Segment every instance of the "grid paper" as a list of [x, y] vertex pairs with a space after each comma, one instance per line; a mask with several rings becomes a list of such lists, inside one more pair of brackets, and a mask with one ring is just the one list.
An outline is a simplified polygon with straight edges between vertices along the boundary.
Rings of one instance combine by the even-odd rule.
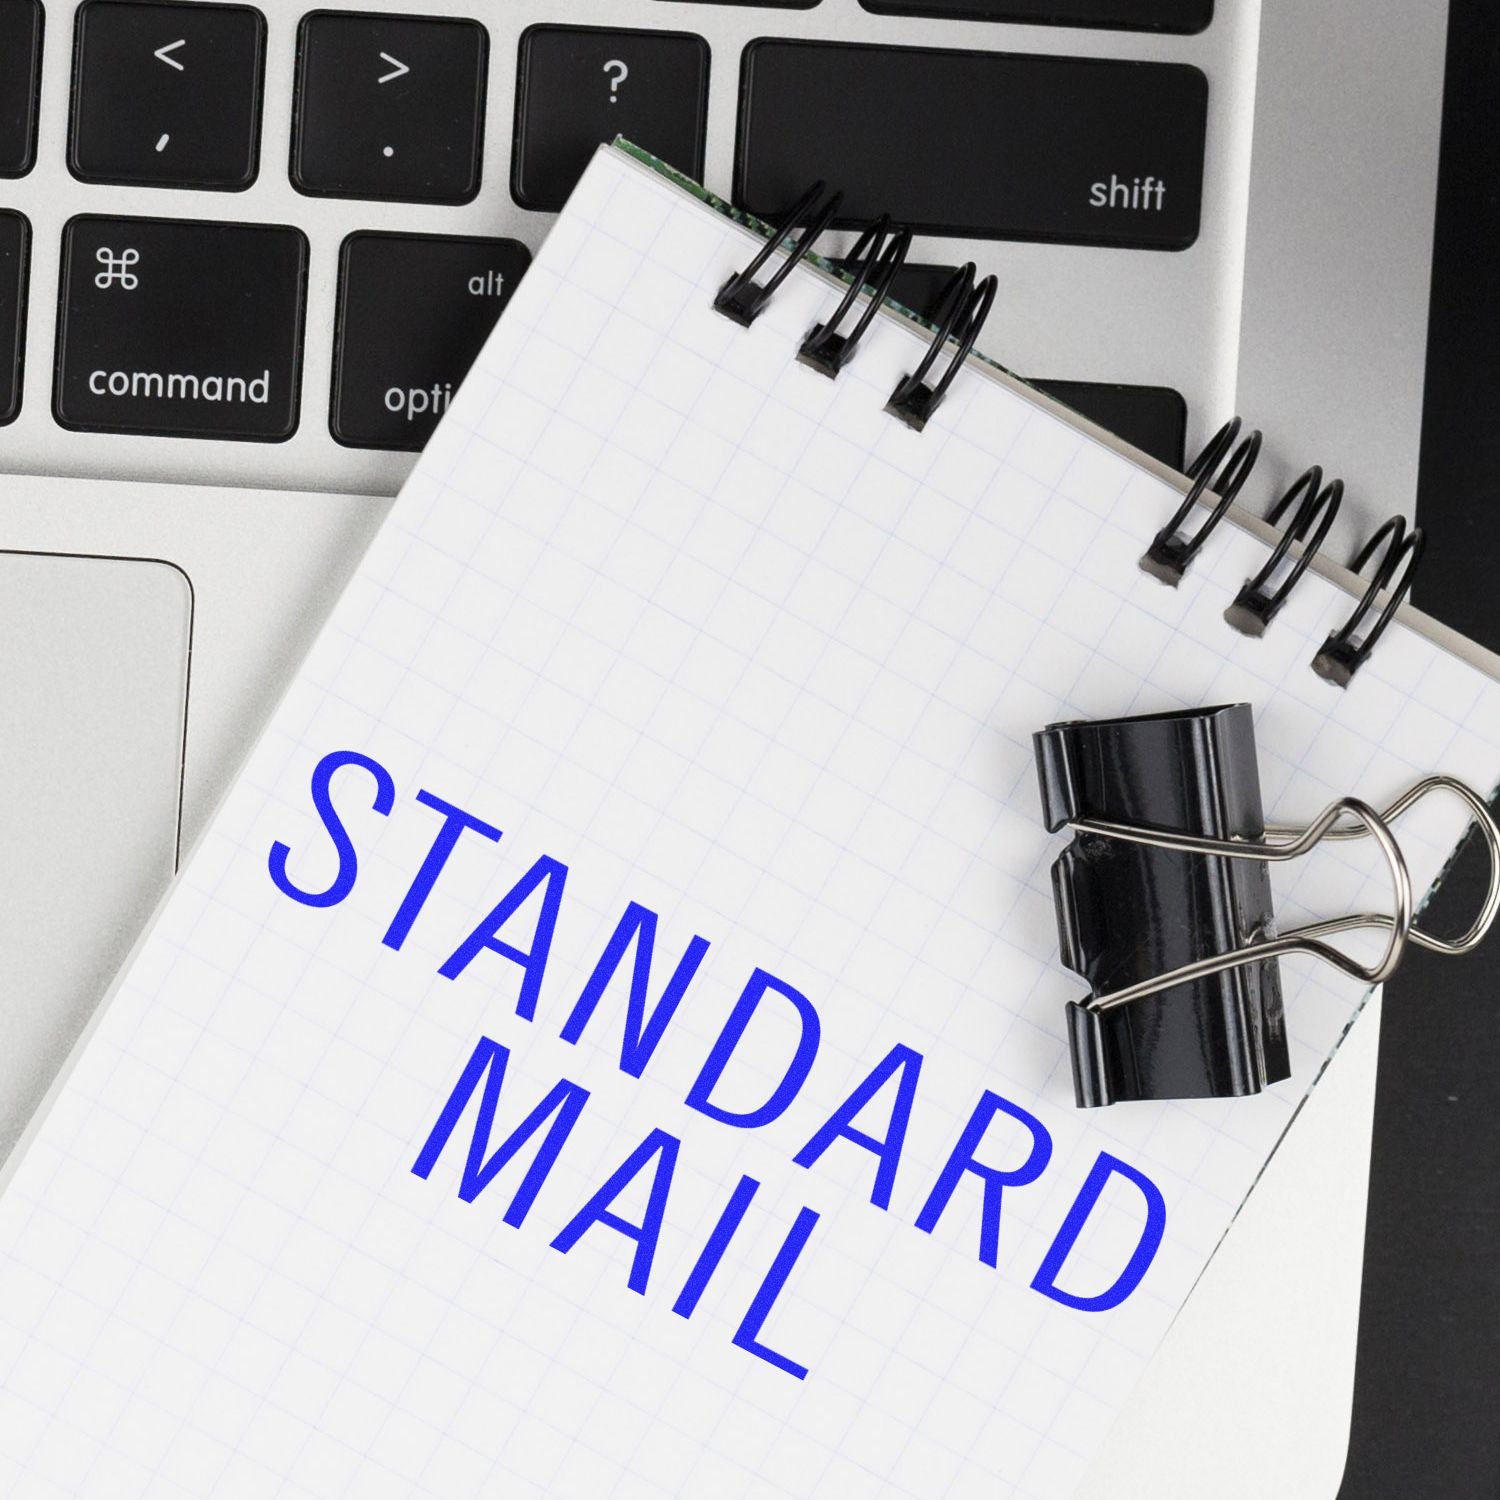
[[[1262, 641], [1237, 636], [1221, 613], [1264, 549], [1226, 526], [1176, 591], [1141, 574], [1135, 560], [1179, 497], [1162, 479], [973, 367], [922, 435], [881, 413], [924, 341], [905, 323], [878, 318], [854, 363], [833, 383], [793, 362], [796, 344], [840, 294], [802, 267], [748, 332], [711, 312], [712, 293], [755, 245], [749, 233], [616, 150], [593, 162], [26, 1150], [0, 1203], [0, 1487], [8, 1496], [548, 1497], [1066, 1496], [1364, 996], [1320, 965], [1283, 963], [1295, 1078], [1254, 1099], [1074, 1110], [1062, 1012], [1081, 987], [1058, 963], [1048, 867], [1063, 843], [1041, 829], [1029, 736], [1045, 722], [1246, 700], [1255, 705], [1266, 807], [1295, 822], [1348, 790], [1379, 804], [1434, 768], [1489, 788], [1500, 765], [1500, 685], [1399, 626], [1344, 693], [1318, 680], [1307, 659], [1350, 600], [1310, 575]], [[521, 1228], [504, 1223], [520, 1162], [467, 1204], [457, 1196], [472, 1107], [427, 1181], [409, 1169], [481, 1035], [510, 1048], [495, 1141], [562, 1076], [591, 1096]], [[1167, 1236], [1140, 1287], [1111, 1313], [1076, 1312], [1029, 1289], [1031, 1279], [1101, 1149], [1146, 1172], [1167, 1200]], [[809, 996], [823, 1020], [817, 1060], [791, 1109], [759, 1130], [724, 1126], [683, 1103], [744, 982], [762, 966]], [[613, 985], [576, 1046], [560, 1040], [562, 1024], [630, 900], [660, 914], [651, 997], [695, 933], [711, 947], [641, 1078], [621, 1073], [622, 984]], [[984, 1089], [1038, 1116], [1054, 1144], [1041, 1177], [1003, 1192], [997, 1267], [979, 1261], [980, 1187], [968, 1176], [929, 1235], [913, 1222]], [[815, 1129], [897, 1043], [925, 1059], [889, 1210], [871, 1205], [874, 1157], [844, 1140], [806, 1170], [791, 1160]], [[544, 854], [570, 870], [534, 1021], [516, 1015], [519, 967], [488, 951], [452, 981], [436, 971], [500, 896]], [[633, 1243], [597, 1225], [564, 1255], [549, 1242], [653, 1128], [683, 1142], [645, 1295], [628, 1289]], [[374, 757], [394, 776], [395, 807], [379, 816], [364, 772], [340, 771], [333, 796], [360, 857], [353, 893], [326, 910], [290, 902], [267, 877], [267, 850], [284, 841], [300, 885], [326, 886], [335, 858], [307, 793], [314, 764], [343, 748]], [[1273, 871], [1281, 923], [1387, 903], [1379, 860], [1354, 843]], [[438, 831], [423, 788], [503, 830], [500, 841], [465, 834], [399, 952], [380, 939]], [[1141, 1201], [1107, 1194], [1059, 1280], [1082, 1291], [1106, 1286], [1141, 1233]], [[802, 1207], [821, 1216], [760, 1337], [810, 1371], [799, 1381], [730, 1340]], [[715, 1098], [751, 1109], [784, 1068], [795, 1039], [768, 1004]], [[741, 1173], [762, 1184], [691, 1319], [670, 1310]], [[1440, 873], [1463, 819], [1435, 798], [1400, 827], [1419, 890]], [[987, 1161], [1018, 1165], [1029, 1143], [1002, 1118], [984, 1138]], [[878, 1136], [891, 1116], [887, 1089], [858, 1123]], [[533, 903], [504, 932], [524, 949], [537, 921]], [[646, 1177], [613, 1207], [639, 1222]]]

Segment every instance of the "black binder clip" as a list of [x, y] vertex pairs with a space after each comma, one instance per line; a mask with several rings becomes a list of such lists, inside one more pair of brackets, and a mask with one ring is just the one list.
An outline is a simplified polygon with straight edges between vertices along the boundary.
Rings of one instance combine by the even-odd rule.
[[[1397, 967], [1408, 940], [1442, 953], [1464, 953], [1478, 944], [1500, 908], [1500, 832], [1482, 798], [1464, 783], [1440, 775], [1424, 779], [1382, 812], [1351, 796], [1332, 803], [1304, 830], [1264, 822], [1251, 709], [1238, 704], [1199, 710], [1050, 725], [1034, 737], [1045, 823], [1051, 832], [1069, 826], [1076, 836], [1052, 867], [1062, 961], [1091, 984], [1091, 996], [1066, 1006], [1076, 1099], [1082, 1108], [1129, 1100], [1238, 1096], [1257, 1093], [1291, 1073], [1277, 960], [1291, 953], [1310, 953], [1366, 984], [1380, 983]], [[1489, 848], [1492, 878], [1482, 912], [1467, 933], [1449, 942], [1416, 927], [1410, 873], [1389, 824], [1435, 789], [1450, 791], [1465, 801]], [[1305, 854], [1320, 840], [1374, 837], [1389, 865], [1395, 891], [1394, 912], [1337, 917], [1277, 935], [1267, 866]], [[1385, 950], [1374, 964], [1363, 965], [1323, 939], [1358, 927], [1386, 930]]]

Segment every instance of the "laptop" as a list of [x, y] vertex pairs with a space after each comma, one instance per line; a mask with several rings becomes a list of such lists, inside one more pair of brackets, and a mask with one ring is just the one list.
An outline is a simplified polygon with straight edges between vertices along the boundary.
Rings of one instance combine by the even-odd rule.
[[[1269, 433], [1258, 481], [1270, 491], [1315, 461], [1347, 481], [1344, 547], [1415, 497], [1447, 10], [1429, 0], [1270, 6], [1209, 0], [369, 0], [356, 4], [191, 4], [152, 0], [0, 0], [0, 575], [12, 648], [0, 687], [14, 714], [49, 719], [48, 700], [111, 705], [90, 733], [11, 734], [2, 744], [17, 785], [88, 784], [96, 815], [9, 824], [0, 909], [31, 914], [8, 935], [11, 981], [28, 999], [0, 1070], [0, 1151], [21, 1131], [183, 848], [191, 845], [597, 142], [620, 133], [759, 213], [773, 216], [815, 178], [843, 188], [850, 221], [887, 211], [918, 230], [901, 299], [916, 307], [963, 261], [1000, 278], [984, 349], [1154, 455], [1178, 465], [1234, 409]], [[1376, 1034], [1373, 1014], [1362, 1020], [1197, 1289], [1088, 1494], [1334, 1494], [1347, 1436]], [[1248, 1423], [1285, 1439], [1247, 1466], [1238, 1437]], [[65, 617], [71, 645], [42, 662]], [[854, 221], [819, 246], [851, 249]]]

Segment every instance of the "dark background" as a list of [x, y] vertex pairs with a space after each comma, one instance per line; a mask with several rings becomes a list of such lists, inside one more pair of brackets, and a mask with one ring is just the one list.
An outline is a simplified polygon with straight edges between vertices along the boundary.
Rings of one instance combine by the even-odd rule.
[[[1477, 955], [1450, 960], [1416, 951], [1385, 989], [1352, 1435], [1340, 1500], [1464, 1500], [1500, 1497], [1500, 935], [1493, 935]], [[1451, 0], [1442, 155], [1417, 518], [1429, 537], [1413, 593], [1417, 605], [1494, 650], [1500, 649], [1500, 5], [1494, 0]], [[1484, 894], [1485, 862], [1472, 848], [1460, 862], [1432, 916], [1438, 930], [1459, 931]]]

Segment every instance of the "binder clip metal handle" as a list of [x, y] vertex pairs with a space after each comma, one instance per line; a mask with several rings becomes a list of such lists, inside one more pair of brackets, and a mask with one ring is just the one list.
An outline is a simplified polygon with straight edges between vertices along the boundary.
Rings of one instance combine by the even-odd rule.
[[[1306, 952], [1336, 966], [1348, 976], [1372, 985], [1385, 981], [1398, 967], [1408, 940], [1436, 952], [1455, 955], [1471, 951], [1487, 932], [1500, 906], [1500, 833], [1486, 805], [1466, 783], [1438, 774], [1424, 779], [1379, 813], [1357, 797], [1344, 797], [1329, 805], [1305, 830], [1283, 825], [1268, 825], [1267, 834], [1287, 837], [1287, 843], [1187, 836], [1087, 819], [1071, 823], [1075, 831], [1186, 853], [1275, 862], [1301, 857], [1322, 841], [1374, 837], [1387, 861], [1395, 890], [1394, 912], [1351, 915], [1313, 923], [1177, 969], [1091, 1001], [1092, 1008], [1106, 1010], [1194, 979], [1274, 956]], [[1481, 911], [1468, 931], [1457, 939], [1443, 939], [1415, 925], [1411, 872], [1389, 825], [1415, 803], [1436, 790], [1457, 794], [1468, 806], [1489, 848], [1492, 878]], [[1361, 928], [1385, 929], [1391, 935], [1378, 962], [1365, 966], [1321, 938]], [[1347, 814], [1355, 823], [1337, 826]]]
[[[1070, 827], [1077, 837], [1053, 868], [1063, 960], [1093, 983], [1093, 995], [1067, 1007], [1076, 1096], [1081, 1107], [1124, 1099], [1220, 1096], [1254, 1093], [1290, 1074], [1276, 960], [1307, 953], [1370, 985], [1393, 973], [1409, 942], [1443, 953], [1466, 953], [1478, 944], [1500, 910], [1500, 831], [1479, 794], [1455, 778], [1430, 775], [1381, 812], [1354, 796], [1334, 801], [1306, 829], [1262, 825], [1250, 710], [1238, 705], [1198, 712], [1050, 726], [1035, 738], [1048, 828]], [[1416, 926], [1411, 873], [1390, 825], [1417, 802], [1439, 790], [1462, 799], [1488, 845], [1491, 874], [1486, 899], [1469, 930], [1457, 939], [1443, 939]], [[1298, 858], [1324, 840], [1374, 837], [1391, 871], [1394, 910], [1333, 918], [1276, 934], [1265, 866]], [[1364, 965], [1325, 939], [1356, 929], [1384, 930], [1388, 939], [1377, 961]]]

